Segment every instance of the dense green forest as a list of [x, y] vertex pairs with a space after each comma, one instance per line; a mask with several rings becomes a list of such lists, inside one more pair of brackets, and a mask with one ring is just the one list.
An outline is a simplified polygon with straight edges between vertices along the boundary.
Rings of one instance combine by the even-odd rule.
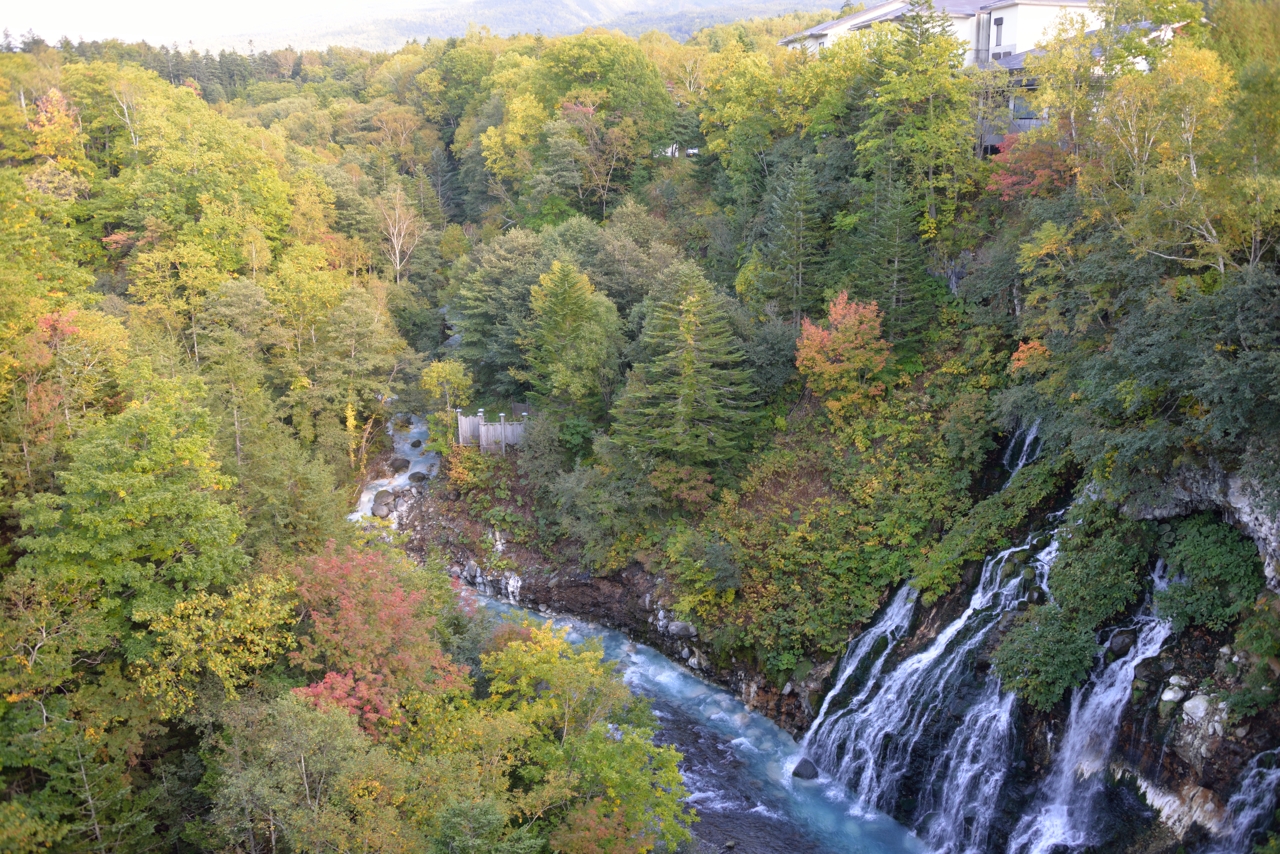
[[[682, 44], [661, 33], [497, 37], [484, 30], [379, 54], [348, 49], [205, 55], [113, 42], [47, 44], [32, 35], [0, 54], [0, 781], [0, 851], [673, 852], [690, 838], [676, 751], [651, 743], [656, 720], [592, 647], [574, 648], [551, 629], [497, 624], [447, 577], [443, 554], [413, 563], [384, 524], [344, 521], [398, 411], [430, 415], [447, 487], [524, 552], [474, 546], [496, 568], [519, 553], [604, 576], [638, 564], [662, 578], [716, 657], [747, 661], [780, 685], [836, 655], [901, 581], [933, 602], [956, 588], [968, 566], [1069, 506], [1052, 601], [1024, 611], [995, 657], [998, 673], [1032, 707], [1051, 708], [1090, 668], [1097, 630], [1140, 602], [1158, 558], [1178, 573], [1159, 603], [1178, 625], [1233, 633], [1245, 676], [1232, 713], [1246, 719], [1274, 700], [1280, 672], [1280, 600], [1264, 584], [1265, 524], [1280, 508], [1280, 8], [1271, 0], [1113, 0], [1098, 31], [1068, 21], [1023, 74], [962, 66], [961, 45], [929, 4], [811, 56], [776, 41], [828, 16], [795, 15], [710, 27]], [[454, 409], [534, 404], [521, 451], [504, 459], [449, 445]], [[1034, 423], [1040, 454], [1004, 487], [1003, 447]], [[1046, 121], [1002, 139], [1015, 95]], [[1230, 477], [1233, 497], [1196, 484]]]

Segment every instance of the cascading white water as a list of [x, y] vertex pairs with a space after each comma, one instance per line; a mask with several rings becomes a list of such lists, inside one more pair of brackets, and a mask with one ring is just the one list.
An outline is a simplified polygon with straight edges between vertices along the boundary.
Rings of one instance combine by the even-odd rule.
[[824, 698], [817, 716], [802, 740], [802, 754], [807, 751], [814, 733], [821, 731], [833, 700], [843, 692], [849, 679], [857, 673], [862, 677], [862, 691], [854, 701], [858, 701], [873, 686], [894, 643], [902, 637], [909, 626], [916, 599], [916, 591], [909, 585], [903, 585], [877, 620], [851, 642], [834, 685]]
[[1008, 854], [1046, 854], [1060, 847], [1076, 850], [1101, 842], [1096, 836], [1098, 810], [1107, 779], [1106, 773], [1122, 715], [1131, 697], [1134, 671], [1138, 663], [1157, 655], [1171, 632], [1171, 624], [1152, 615], [1137, 618], [1138, 637], [1132, 648], [1123, 656], [1110, 663], [1097, 666], [1087, 685], [1074, 691], [1064, 735], [1050, 772], [1033, 807], [1019, 822], [1009, 840]]
[[430, 435], [426, 422], [418, 416], [410, 416], [406, 422], [401, 414], [391, 418], [388, 430], [396, 456], [407, 459], [410, 466], [388, 478], [371, 481], [364, 486], [359, 497], [356, 509], [348, 516], [348, 520], [358, 522], [372, 512], [375, 496], [382, 490], [398, 490], [409, 486], [415, 473], [421, 473], [428, 478], [434, 477], [439, 467], [439, 455], [425, 447]]
[[1038, 417], [1032, 424], [1016, 431], [1007, 448], [1002, 461], [1004, 466], [1011, 474], [1005, 485], [1026, 465], [1035, 459], [1039, 450], [1039, 442], [1038, 431], [1041, 421]]
[[932, 785], [924, 788], [913, 825], [919, 828], [932, 850], [949, 854], [978, 854], [984, 852], [1011, 762], [1013, 746], [1013, 715], [1016, 704], [1016, 694], [1002, 690], [998, 679], [993, 674], [988, 679], [982, 695], [970, 708], [944, 750], [935, 760], [931, 770]]
[[[852, 642], [836, 682], [802, 744], [805, 753], [837, 786], [832, 795], [855, 794], [862, 809], [893, 810], [905, 776], [925, 766], [914, 825], [933, 849], [951, 854], [984, 851], [999, 795], [1010, 766], [1015, 698], [991, 675], [940, 751], [930, 759], [946, 716], [959, 714], [955, 704], [972, 678], [973, 660], [1005, 613], [1022, 605], [1029, 587], [1017, 565], [1018, 556], [1032, 552], [1032, 537], [1026, 543], [988, 558], [967, 609], [940, 634], [928, 648], [904, 660], [886, 676], [882, 671], [895, 641], [902, 637], [909, 623], [914, 600], [901, 591], [878, 621]], [[1036, 457], [1039, 421], [1015, 433], [1002, 460], [1011, 478]], [[1030, 560], [1035, 585], [1043, 586], [1058, 549], [1054, 539]], [[856, 673], [861, 685], [846, 702], [846, 682]], [[837, 696], [845, 704], [833, 710]]]
[[[1032, 549], [1030, 541], [986, 559], [979, 584], [963, 614], [946, 627], [928, 648], [908, 658], [886, 674], [877, 673], [846, 706], [834, 711], [824, 708], [824, 718], [814, 726], [806, 740], [806, 753], [822, 771], [855, 795], [864, 808], [888, 811], [895, 807], [903, 780], [912, 767], [926, 761], [921, 738], [936, 729], [943, 717], [951, 713], [962, 684], [969, 678], [972, 662], [1004, 612], [1016, 607], [1025, 597], [1026, 581], [1011, 559]], [[1006, 740], [1011, 725], [1006, 714], [1003, 721], [972, 720], [970, 726], [960, 725], [953, 738], [956, 762], [933, 763], [945, 801], [947, 786], [954, 776], [957, 786], [977, 775], [1004, 777], [1008, 763], [1003, 759], [982, 770], [969, 770], [964, 759], [976, 760], [983, 751], [966, 750], [966, 746], [992, 736], [992, 724]], [[1035, 581], [1042, 586], [1058, 547], [1053, 541], [1032, 560]]]
[[1259, 754], [1252, 759], [1242, 775], [1238, 790], [1227, 803], [1227, 812], [1231, 821], [1229, 833], [1210, 848], [1210, 854], [1249, 854], [1253, 849], [1255, 834], [1265, 829], [1275, 814], [1280, 787], [1280, 749], [1273, 749]]

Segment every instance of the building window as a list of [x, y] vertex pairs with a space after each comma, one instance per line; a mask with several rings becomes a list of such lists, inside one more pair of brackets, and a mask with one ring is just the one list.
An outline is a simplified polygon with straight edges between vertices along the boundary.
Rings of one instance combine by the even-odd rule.
[[1002, 45], [1003, 17], [993, 19], [994, 29], [994, 45], [998, 46]]

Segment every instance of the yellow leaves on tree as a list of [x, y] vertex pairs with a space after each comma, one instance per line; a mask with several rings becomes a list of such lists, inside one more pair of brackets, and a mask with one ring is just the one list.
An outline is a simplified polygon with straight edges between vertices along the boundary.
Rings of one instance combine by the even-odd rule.
[[238, 688], [250, 680], [255, 673], [295, 644], [289, 629], [293, 615], [292, 586], [281, 577], [262, 576], [235, 587], [224, 597], [204, 591], [176, 604], [170, 613], [140, 612], [134, 617], [149, 624], [156, 639], [153, 651], [138, 667], [140, 691], [156, 699], [169, 717], [182, 714], [196, 702], [196, 690], [203, 674], [218, 678], [230, 700], [238, 697]]
[[503, 179], [518, 180], [526, 176], [533, 168], [532, 151], [543, 126], [550, 117], [546, 110], [536, 97], [530, 94], [521, 94], [513, 98], [507, 105], [503, 124], [487, 129], [481, 136], [481, 148], [487, 166], [494, 175]]
[[796, 365], [814, 393], [824, 398], [824, 405], [835, 422], [842, 424], [862, 414], [873, 401], [884, 394], [885, 384], [880, 378], [889, 361], [892, 346], [881, 337], [882, 315], [876, 303], [862, 304], [849, 301], [847, 292], [841, 292], [829, 306], [827, 327], [823, 328], [805, 318], [797, 348]]

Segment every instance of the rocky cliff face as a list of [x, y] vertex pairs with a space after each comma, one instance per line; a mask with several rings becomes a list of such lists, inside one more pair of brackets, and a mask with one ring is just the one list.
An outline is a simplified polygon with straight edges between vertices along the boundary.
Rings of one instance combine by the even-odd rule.
[[1264, 562], [1269, 586], [1280, 592], [1280, 512], [1271, 506], [1259, 484], [1238, 473], [1230, 473], [1215, 464], [1197, 467], [1187, 466], [1178, 469], [1165, 483], [1165, 493], [1150, 504], [1136, 504], [1126, 508], [1127, 514], [1136, 519], [1162, 520], [1209, 509], [1219, 509], [1231, 521], [1256, 542]]

